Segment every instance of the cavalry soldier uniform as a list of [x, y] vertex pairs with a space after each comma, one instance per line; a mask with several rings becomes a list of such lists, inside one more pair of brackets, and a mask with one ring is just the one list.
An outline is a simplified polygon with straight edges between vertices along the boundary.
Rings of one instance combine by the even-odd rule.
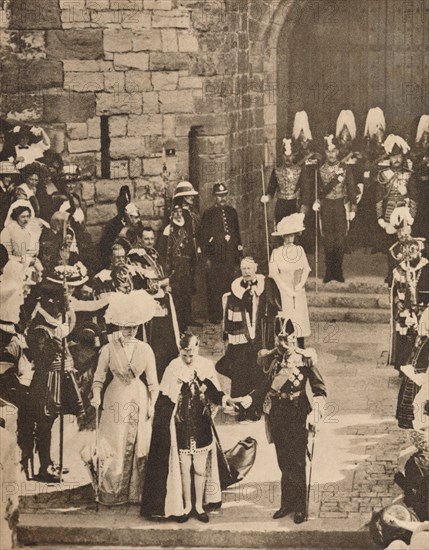
[[416, 182], [417, 198], [418, 203], [415, 223], [413, 227], [413, 234], [417, 237], [425, 237], [427, 248], [429, 241], [429, 217], [427, 211], [429, 203], [429, 115], [422, 115], [418, 125], [416, 137], [416, 145], [412, 155], [414, 166]]
[[306, 386], [308, 381], [314, 397], [318, 402], [319, 413], [326, 398], [326, 388], [322, 377], [316, 366], [316, 353], [314, 349], [301, 349], [297, 347], [293, 324], [290, 320], [280, 319], [276, 328], [277, 346], [274, 350], [260, 350], [258, 357], [258, 363], [263, 370], [264, 381], [256, 392], [254, 400], [262, 400], [269, 442], [275, 445], [278, 463], [282, 473], [281, 484], [281, 507], [274, 515], [274, 519], [281, 518], [293, 511], [295, 515], [294, 522], [299, 523], [306, 520], [306, 500], [307, 494], [306, 471], [306, 456], [308, 435], [307, 426], [307, 417], [312, 409], [306, 393]]
[[[417, 207], [415, 181], [413, 172], [404, 162], [404, 155], [408, 153], [410, 148], [406, 142], [401, 137], [390, 134], [384, 144], [385, 151], [389, 155], [390, 166], [380, 171], [377, 178], [376, 199], [376, 213], [379, 225], [384, 231], [384, 238], [386, 251], [396, 242], [398, 229], [405, 225], [411, 226], [415, 219]], [[394, 266], [391, 255], [387, 251], [388, 261], [388, 274], [385, 281], [390, 285]]]
[[208, 314], [210, 322], [219, 323], [222, 319], [222, 295], [229, 291], [242, 253], [242, 248], [238, 217], [236, 210], [232, 207], [226, 204], [226, 198], [228, 191], [225, 185], [221, 183], [216, 183], [213, 188], [216, 204], [204, 212], [200, 228], [200, 243], [206, 270], [206, 283]]
[[349, 222], [353, 220], [356, 210], [356, 190], [351, 170], [347, 165], [343, 166], [338, 160], [338, 148], [332, 135], [325, 139], [327, 154], [337, 152], [334, 158], [326, 162], [319, 168], [318, 181], [318, 196], [321, 202], [314, 203], [314, 209], [320, 209], [321, 221], [321, 231], [324, 242], [326, 270], [324, 283], [334, 280], [344, 282], [342, 267]]

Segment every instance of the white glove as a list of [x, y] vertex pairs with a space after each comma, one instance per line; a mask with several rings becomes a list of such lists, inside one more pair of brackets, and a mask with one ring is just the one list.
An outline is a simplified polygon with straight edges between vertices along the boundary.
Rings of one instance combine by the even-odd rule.
[[408, 223], [409, 225], [413, 225], [415, 220], [414, 219], [413, 217], [409, 216]]
[[[313, 409], [315, 412], [315, 414], [319, 416], [319, 420], [323, 419], [324, 415], [324, 411], [326, 403], [326, 397], [324, 396], [317, 396], [313, 398]], [[318, 420], [316, 416], [315, 421]]]
[[383, 218], [379, 218], [378, 221], [378, 225], [383, 229], [385, 229], [387, 225], [387, 224]]
[[364, 174], [364, 178], [369, 179], [370, 177], [370, 171], [365, 171]]
[[315, 201], [312, 207], [313, 211], [318, 212], [320, 211], [320, 203], [319, 201]]
[[33, 126], [30, 130], [33, 135], [38, 136], [40, 136], [42, 132], [41, 128]]
[[265, 204], [269, 202], [269, 195], [266, 194], [262, 196], [260, 200], [261, 202], [261, 203]]
[[349, 221], [353, 221], [355, 219], [356, 213], [357, 212], [351, 211], [348, 214], [348, 219]]
[[90, 405], [97, 409], [100, 407], [101, 403], [101, 393], [98, 389], [98, 391], [94, 390], [92, 399], [90, 401]]
[[252, 397], [249, 395], [245, 395], [241, 400], [241, 404], [244, 409], [247, 409], [252, 405], [253, 401]]

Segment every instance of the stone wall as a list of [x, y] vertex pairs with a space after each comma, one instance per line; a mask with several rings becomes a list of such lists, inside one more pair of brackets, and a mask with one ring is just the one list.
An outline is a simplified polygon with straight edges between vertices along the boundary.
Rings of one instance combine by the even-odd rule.
[[[189, 177], [189, 134], [192, 128], [195, 136], [192, 173], [201, 195], [201, 209], [209, 205], [211, 185], [220, 178], [230, 186], [232, 198], [238, 209], [246, 243], [252, 248], [260, 240], [262, 217], [258, 198], [262, 192], [260, 167], [266, 156], [265, 128], [268, 124], [264, 93], [265, 36], [274, 8], [280, 0], [121, 0], [2, 0], [0, 13], [2, 49], [1, 116], [15, 121], [24, 120], [42, 124], [51, 136], [53, 148], [68, 160], [78, 162], [89, 177], [83, 184], [83, 195], [88, 204], [88, 223], [97, 237], [103, 224], [115, 214], [114, 200], [121, 185], [129, 184], [145, 218], [158, 229], [162, 223], [166, 185], [168, 196], [179, 179]], [[101, 116], [109, 117], [110, 157], [110, 179], [101, 179]], [[175, 149], [175, 156], [163, 156], [164, 149]], [[167, 169], [168, 178], [162, 176], [164, 161]]]

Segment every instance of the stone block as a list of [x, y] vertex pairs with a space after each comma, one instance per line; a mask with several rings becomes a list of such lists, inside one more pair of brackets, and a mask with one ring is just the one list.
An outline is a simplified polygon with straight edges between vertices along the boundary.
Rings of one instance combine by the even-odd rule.
[[97, 204], [87, 209], [87, 225], [94, 225], [105, 224], [115, 217], [117, 213], [115, 204]]
[[91, 181], [84, 181], [82, 182], [81, 183], [81, 194], [82, 198], [88, 206], [91, 202], [93, 205], [95, 198], [95, 182]]
[[199, 47], [198, 38], [189, 32], [185, 31], [178, 31], [178, 44], [180, 52], [199, 52]]
[[89, 138], [100, 138], [101, 134], [100, 119], [99, 117], [95, 117], [93, 118], [92, 118], [87, 121], [88, 135]]
[[139, 158], [132, 158], [130, 159], [129, 160], [129, 177], [132, 178], [137, 178], [141, 176], [142, 174], [142, 160]]
[[43, 120], [43, 97], [39, 94], [26, 94], [0, 94], [0, 112], [2, 117], [16, 121], [22, 120], [27, 122]]
[[113, 64], [111, 61], [97, 60], [63, 60], [63, 66], [65, 72], [88, 72], [90, 73], [102, 71], [104, 72], [113, 69]]
[[163, 162], [162, 157], [156, 157], [154, 158], [145, 158], [143, 161], [143, 172], [144, 176], [157, 175], [161, 175], [163, 167]]
[[132, 50], [132, 34], [131, 30], [127, 29], [105, 29], [103, 35], [103, 42], [104, 48], [106, 52], [126, 52]]
[[162, 45], [162, 52], [178, 52], [178, 46], [177, 29], [161, 29]]
[[122, 10], [137, 11], [141, 11], [143, 8], [143, 0], [110, 0], [110, 9]]
[[64, 78], [64, 88], [68, 93], [81, 92], [96, 92], [104, 90], [104, 77], [102, 72], [86, 73], [79, 72], [77, 73], [65, 73]]
[[128, 12], [119, 12], [121, 15], [121, 24], [123, 28], [129, 28], [133, 30], [139, 30], [143, 28], [151, 28], [151, 12], [145, 11], [130, 11]]
[[53, 125], [48, 131], [51, 143], [51, 148], [55, 153], [63, 154], [65, 149], [65, 133], [66, 135], [65, 125], [61, 124], [59, 125]]
[[159, 113], [160, 111], [159, 96], [159, 92], [144, 92], [143, 95], [143, 113]]
[[97, 203], [114, 202], [118, 196], [120, 188], [124, 185], [129, 185], [132, 189], [131, 182], [127, 179], [117, 180], [113, 181], [109, 179], [102, 179], [96, 181], [95, 186], [95, 195]]
[[86, 123], [80, 122], [82, 123], [73, 123], [67, 124], [67, 134], [70, 139], [83, 139], [87, 138], [88, 129]]
[[64, 60], [71, 59], [94, 60], [101, 59], [104, 53], [103, 44], [103, 38], [102, 31], [98, 29], [69, 29], [65, 30], [51, 30], [47, 31], [46, 42], [47, 46], [46, 49], [48, 57]]
[[128, 136], [138, 136], [163, 135], [163, 123], [161, 114], [144, 114], [139, 116], [135, 116], [131, 115], [128, 121]]
[[140, 93], [152, 90], [151, 76], [149, 71], [127, 71], [125, 74], [125, 88], [127, 92], [134, 93]]
[[59, 95], [43, 95], [43, 120], [48, 123], [59, 122], [84, 122], [96, 115], [96, 98], [94, 93], [83, 93], [71, 95], [64, 93]]
[[167, 11], [172, 9], [172, 0], [144, 0], [143, 6], [144, 5], [144, 10], [165, 10]]
[[189, 55], [185, 53], [181, 52], [173, 54], [164, 52], [154, 52], [150, 54], [150, 69], [153, 71], [170, 71], [185, 70], [189, 68], [190, 60]]
[[85, 5], [78, 5], [73, 0], [66, 4], [67, 8], [62, 10], [61, 15], [62, 24], [63, 28], [86, 28], [90, 27], [90, 11], [85, 8]]
[[126, 136], [127, 132], [127, 127], [128, 117], [119, 115], [117, 116], [113, 116], [109, 117], [109, 135], [113, 137], [119, 137]]
[[159, 93], [160, 101], [160, 109], [162, 113], [189, 113], [194, 112], [194, 99], [192, 95], [189, 91], [163, 91]]
[[91, 138], [93, 139], [70, 140], [68, 143], [68, 149], [71, 154], [79, 153], [83, 153], [95, 151], [100, 151], [101, 147], [101, 143], [99, 139]]
[[120, 71], [110, 71], [105, 73], [104, 74], [104, 88], [106, 92], [111, 92], [115, 93], [124, 92], [125, 88], [125, 77], [124, 72]]
[[201, 77], [193, 76], [182, 76], [184, 77], [179, 76], [178, 87], [180, 89], [195, 89], [202, 90], [203, 86], [203, 80]]
[[110, 162], [110, 178], [113, 179], [124, 178], [128, 178], [129, 175], [128, 170], [128, 160], [116, 160]]
[[[36, 31], [34, 30], [29, 32], [10, 30], [0, 30], [0, 42], [4, 53], [13, 53], [13, 57], [21, 60], [38, 59], [42, 59], [46, 57], [45, 50], [45, 33], [41, 31]], [[0, 29], [1, 27], [1, 20], [0, 18]]]
[[141, 218], [145, 219], [149, 219], [153, 218], [154, 214], [154, 207], [153, 200], [149, 199], [144, 199], [142, 200], [138, 200], [137, 199], [136, 204], [140, 211]]
[[152, 84], [155, 91], [160, 90], [158, 91], [165, 90], [176, 90], [177, 88], [179, 78], [177, 71], [170, 71], [172, 72], [164, 71], [158, 72], [152, 72]]
[[129, 52], [127, 53], [121, 53], [115, 54], [114, 59], [114, 65], [116, 69], [124, 70], [131, 69], [138, 69], [146, 72], [149, 68], [149, 55], [145, 53], [141, 52]]
[[120, 11], [114, 10], [106, 10], [102, 11], [95, 9], [98, 3], [94, 0], [94, 4], [88, 4], [88, 10], [90, 15], [91, 23], [92, 28], [98, 28], [102, 29], [107, 28], [121, 28], [122, 15]]
[[132, 49], [135, 51], [153, 51], [162, 50], [162, 46], [161, 31], [154, 29], [150, 29], [137, 32], [133, 33], [132, 40]]
[[167, 137], [173, 137], [175, 136], [176, 126], [176, 116], [172, 114], [166, 114], [168, 115], [163, 115], [163, 135]]
[[110, 154], [112, 159], [130, 158], [137, 157], [144, 157], [147, 152], [147, 148], [145, 142], [143, 138], [133, 137], [114, 137], [111, 139], [110, 150]]
[[142, 110], [142, 103], [141, 94], [135, 93], [128, 93], [125, 92], [121, 93], [103, 93], [97, 94], [97, 101], [96, 114], [99, 115], [125, 114], [129, 113], [140, 114]]
[[15, 59], [12, 61], [6, 61], [2, 63], [0, 80], [2, 93], [15, 93], [33, 91], [39, 91], [47, 88], [62, 87], [63, 83], [63, 74], [61, 62], [52, 60], [40, 59], [31, 59], [27, 60], [21, 59]]
[[10, 21], [9, 28], [20, 30], [41, 29], [61, 29], [61, 24], [60, 9], [57, 0], [14, 0], [9, 2], [10, 16]]
[[191, 27], [190, 13], [188, 11], [184, 11], [178, 9], [167, 12], [154, 11], [152, 17], [152, 28], [164, 28], [168, 27], [177, 28], [187, 29]]

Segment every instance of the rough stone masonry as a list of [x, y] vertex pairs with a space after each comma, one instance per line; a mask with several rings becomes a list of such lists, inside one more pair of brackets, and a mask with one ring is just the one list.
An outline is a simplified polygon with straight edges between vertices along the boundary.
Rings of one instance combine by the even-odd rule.
[[[275, 142], [275, 105], [267, 103], [263, 77], [271, 51], [266, 38], [277, 10], [283, 7], [283, 19], [292, 2], [284, 0], [84, 0], [1, 0], [0, 4], [1, 44], [1, 116], [11, 121], [26, 121], [40, 124], [49, 132], [53, 148], [68, 161], [77, 162], [88, 176], [82, 184], [83, 196], [88, 206], [88, 224], [97, 239], [103, 224], [116, 214], [114, 201], [121, 186], [128, 183], [145, 219], [157, 230], [162, 224], [166, 198], [180, 178], [190, 178], [190, 133], [196, 137], [192, 147], [193, 178], [200, 189], [201, 207], [208, 206], [212, 184], [220, 178], [230, 186], [232, 199], [239, 211], [245, 243], [259, 242], [261, 226], [258, 198], [261, 193], [260, 165], [267, 159], [267, 139]], [[108, 164], [108, 178], [102, 176], [102, 149]], [[108, 125], [108, 135], [102, 138], [102, 117]]]

